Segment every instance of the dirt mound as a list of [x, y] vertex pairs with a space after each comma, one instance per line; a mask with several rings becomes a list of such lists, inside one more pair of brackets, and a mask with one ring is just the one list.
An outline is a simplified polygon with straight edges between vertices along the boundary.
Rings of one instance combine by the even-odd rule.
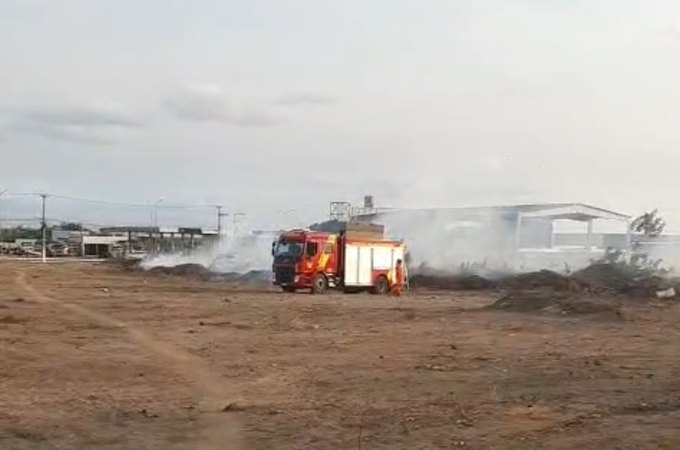
[[641, 297], [655, 296], [657, 292], [673, 287], [677, 288], [677, 282], [671, 279], [660, 276], [634, 267], [626, 264], [596, 263], [574, 273], [571, 278], [588, 284], [595, 290], [604, 291]]
[[597, 300], [591, 299], [585, 299], [563, 293], [561, 294], [544, 290], [537, 291], [520, 291], [511, 293], [499, 299], [487, 308], [501, 310], [516, 312], [531, 312], [560, 315], [565, 316], [570, 315], [593, 314], [600, 314], [604, 313], [620, 316], [620, 306], [614, 302], [606, 299], [598, 298]]
[[642, 298], [655, 297], [658, 292], [673, 288], [680, 293], [680, 279], [667, 278], [649, 270], [644, 270], [629, 264], [607, 263], [595, 263], [576, 272], [570, 276], [564, 275], [548, 270], [509, 275], [496, 279], [489, 279], [476, 275], [453, 274], [433, 271], [412, 275], [410, 281], [413, 288], [424, 288], [444, 290], [479, 290], [500, 289], [512, 292], [542, 289], [558, 293], [580, 293], [593, 292], [607, 295], [611, 294]]
[[483, 277], [476, 275], [439, 275], [417, 274], [410, 277], [410, 285], [414, 288], [424, 288], [444, 290], [484, 290], [496, 288], [496, 283]]
[[618, 290], [624, 290], [626, 286], [630, 284], [635, 275], [633, 271], [627, 270], [624, 266], [620, 266], [615, 264], [601, 263], [596, 263], [574, 273], [571, 277], [584, 281], [594, 287], [604, 288]]
[[584, 283], [548, 270], [543, 270], [536, 272], [531, 272], [514, 275], [507, 275], [497, 280], [488, 279], [478, 275], [460, 275], [440, 273], [424, 274], [416, 274], [411, 277], [411, 286], [415, 288], [425, 288], [447, 290], [485, 290], [499, 288], [515, 290], [522, 289], [548, 288], [558, 291], [578, 291], [584, 288]]
[[154, 267], [148, 270], [149, 274], [160, 275], [180, 276], [201, 279], [209, 279], [214, 275], [206, 268], [199, 264], [187, 263], [189, 264], [182, 264], [175, 266], [160, 266]]
[[243, 273], [234, 272], [216, 273], [211, 271], [203, 265], [192, 263], [187, 263], [174, 266], [157, 266], [147, 270], [147, 273], [154, 275], [167, 276], [175, 276], [208, 281], [252, 285], [262, 286], [271, 284], [272, 276], [271, 271], [261, 270], [253, 270]]
[[550, 288], [557, 291], [562, 291], [577, 290], [581, 287], [579, 282], [568, 277], [549, 270], [540, 270], [542, 271], [524, 273], [504, 278], [500, 283], [502, 287], [512, 289], [523, 289]]
[[262, 270], [252, 270], [245, 273], [227, 272], [229, 273], [212, 274], [211, 279], [212, 281], [216, 281], [234, 283], [260, 286], [271, 285], [272, 281], [272, 274], [270, 271]]

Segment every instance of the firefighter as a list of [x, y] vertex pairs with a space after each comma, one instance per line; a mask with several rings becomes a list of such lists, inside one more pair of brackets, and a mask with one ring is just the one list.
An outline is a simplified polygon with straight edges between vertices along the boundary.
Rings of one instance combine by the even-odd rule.
[[399, 297], [402, 295], [404, 288], [405, 283], [403, 261], [399, 258], [396, 263], [394, 281], [391, 289], [394, 296]]

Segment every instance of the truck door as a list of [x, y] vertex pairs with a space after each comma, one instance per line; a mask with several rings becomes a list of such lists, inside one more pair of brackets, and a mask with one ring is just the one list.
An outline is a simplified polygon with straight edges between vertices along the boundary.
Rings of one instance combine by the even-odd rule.
[[305, 252], [304, 256], [306, 272], [309, 276], [313, 276], [318, 270], [318, 266], [319, 246], [318, 242], [312, 241], [308, 241], [305, 247]]

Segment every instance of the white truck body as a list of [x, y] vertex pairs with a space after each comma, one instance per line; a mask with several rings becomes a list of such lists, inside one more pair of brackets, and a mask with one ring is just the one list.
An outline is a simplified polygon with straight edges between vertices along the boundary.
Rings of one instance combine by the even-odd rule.
[[373, 286], [376, 272], [386, 272], [390, 282], [392, 279], [397, 260], [401, 259], [403, 262], [405, 257], [405, 247], [403, 243], [395, 241], [385, 241], [383, 242], [350, 242], [345, 245], [345, 253], [344, 285], [351, 287], [368, 287]]

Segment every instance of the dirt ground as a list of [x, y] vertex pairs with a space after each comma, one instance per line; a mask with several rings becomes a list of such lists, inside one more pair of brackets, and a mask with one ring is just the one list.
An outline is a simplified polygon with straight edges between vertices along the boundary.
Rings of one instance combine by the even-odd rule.
[[4, 450], [85, 449], [97, 450], [144, 449], [526, 449], [680, 449], [680, 305], [672, 302], [626, 302], [619, 315], [568, 315], [483, 309], [499, 297], [496, 293], [418, 292], [398, 300], [361, 294], [317, 296], [250, 290], [227, 285], [136, 273], [102, 265], [0, 262], [0, 448]]

